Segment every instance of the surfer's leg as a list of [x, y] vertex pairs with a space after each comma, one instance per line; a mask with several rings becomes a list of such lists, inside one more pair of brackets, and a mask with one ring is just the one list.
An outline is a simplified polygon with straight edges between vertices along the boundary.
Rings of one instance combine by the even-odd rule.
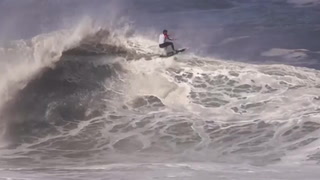
[[175, 51], [174, 44], [171, 42], [167, 42], [170, 43], [171, 47], [172, 47], [173, 51]]
[[171, 46], [172, 50], [175, 51], [174, 44], [171, 42], [166, 42], [164, 43], [159, 45], [160, 48], [164, 48], [170, 46]]
[[164, 43], [165, 47], [170, 46], [171, 46], [172, 50], [176, 51], [175, 50], [174, 45], [172, 42], [166, 42]]

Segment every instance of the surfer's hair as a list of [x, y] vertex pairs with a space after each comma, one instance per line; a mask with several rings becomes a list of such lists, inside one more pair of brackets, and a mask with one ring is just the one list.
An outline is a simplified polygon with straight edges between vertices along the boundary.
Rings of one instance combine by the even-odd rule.
[[163, 33], [167, 33], [168, 32], [165, 28], [163, 31]]

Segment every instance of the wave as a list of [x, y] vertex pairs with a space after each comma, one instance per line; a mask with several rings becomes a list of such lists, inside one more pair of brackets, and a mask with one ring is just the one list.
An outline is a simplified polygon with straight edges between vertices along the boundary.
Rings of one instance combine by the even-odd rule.
[[1, 85], [1, 99], [6, 99], [5, 96], [9, 98], [11, 97], [11, 95], [6, 94], [15, 90], [11, 86], [15, 85], [20, 84], [21, 87], [24, 87], [27, 81], [33, 76], [38, 73], [39, 70], [46, 67], [52, 67], [60, 58], [63, 52], [77, 45], [81, 41], [82, 37], [89, 33], [82, 26], [78, 26], [75, 30], [66, 31], [54, 32], [50, 34], [45, 34], [37, 36], [33, 38], [29, 41], [22, 40], [14, 42], [1, 49], [2, 58]]
[[[133, 57], [138, 55], [135, 52], [126, 48], [125, 46], [121, 44], [120, 36], [115, 33], [110, 33], [110, 29], [103, 29], [95, 25], [92, 21], [86, 19], [78, 25], [75, 28], [57, 31], [51, 33], [38, 35], [30, 40], [19, 40], [10, 43], [1, 48], [1, 66], [0, 91], [1, 103], [0, 101], [1, 118], [0, 125], [2, 132], [2, 138], [6, 133], [7, 119], [6, 115], [13, 103], [14, 105], [24, 91], [28, 91], [28, 86], [33, 86], [47, 74], [55, 69], [57, 65], [66, 63], [62, 60], [69, 56], [92, 55], [115, 54], [129, 57], [129, 55]], [[51, 82], [44, 82], [47, 86], [52, 86]], [[117, 33], [124, 33], [119, 30]], [[19, 122], [21, 120], [15, 120]]]
[[[14, 152], [0, 151], [8, 157], [5, 162], [13, 162], [18, 158], [24, 158], [37, 164], [42, 159], [51, 160], [55, 163], [76, 163], [84, 158], [88, 162], [128, 162], [147, 161], [151, 162], [168, 160], [173, 161], [185, 160], [198, 161], [249, 162], [253, 164], [264, 164], [289, 161], [296, 158], [318, 160], [317, 155], [318, 134], [320, 126], [317, 120], [319, 112], [319, 71], [283, 65], [253, 65], [201, 57], [188, 53], [169, 58], [158, 58], [156, 42], [135, 35], [117, 32], [115, 35], [106, 29], [82, 27], [73, 31], [62, 31], [34, 38], [29, 49], [33, 59], [26, 62], [32, 68], [16, 74], [17, 80], [12, 82], [9, 78], [11, 98], [2, 108], [1, 117], [6, 126], [5, 136]], [[18, 82], [24, 84], [15, 90], [12, 85]]]
[[1, 74], [0, 97], [4, 100], [0, 103], [4, 103], [12, 97], [16, 91], [22, 89], [31, 80], [45, 68], [54, 68], [55, 64], [59, 61], [63, 55], [81, 55], [85, 56], [111, 54], [122, 56], [127, 58], [142, 57], [134, 50], [129, 48], [127, 44], [121, 39], [124, 32], [120, 31], [120, 30], [115, 33], [110, 33], [110, 29], [104, 29], [95, 25], [89, 20], [85, 20], [73, 29], [61, 30], [46, 34], [42, 34], [35, 37], [30, 40], [20, 40], [12, 42], [1, 48], [2, 62]]
[[318, 0], [289, 0], [286, 2], [291, 3], [297, 5], [298, 7], [311, 6], [319, 5], [320, 1]]

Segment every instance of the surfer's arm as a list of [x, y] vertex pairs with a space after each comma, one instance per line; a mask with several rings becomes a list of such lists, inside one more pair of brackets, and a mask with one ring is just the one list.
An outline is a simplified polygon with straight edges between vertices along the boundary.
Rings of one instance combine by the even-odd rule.
[[165, 38], [172, 41], [173, 39], [174, 41], [174, 38], [170, 38], [169, 35], [166, 35]]
[[168, 39], [172, 41], [172, 40], [176, 40], [174, 38], [170, 38], [168, 35]]

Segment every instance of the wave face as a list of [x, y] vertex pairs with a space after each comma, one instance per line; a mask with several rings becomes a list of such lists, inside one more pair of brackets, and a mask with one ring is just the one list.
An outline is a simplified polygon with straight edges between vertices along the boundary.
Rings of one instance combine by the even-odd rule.
[[[97, 21], [81, 17], [82, 21], [71, 28], [57, 30], [35, 36], [28, 40], [11, 41], [1, 47], [0, 88], [0, 173], [2, 178], [21, 179], [118, 179], [206, 179], [213, 176], [223, 179], [247, 179], [253, 174], [259, 179], [317, 179], [319, 175], [316, 170], [320, 161], [319, 154], [320, 70], [307, 68], [310, 64], [301, 67], [282, 64], [271, 64], [273, 58], [298, 61], [317, 56], [316, 50], [304, 49], [288, 49], [279, 45], [261, 52], [261, 57], [270, 58], [270, 62], [261, 62], [247, 63], [229, 60], [200, 55], [194, 49], [189, 49], [184, 53], [168, 58], [160, 58], [157, 42], [149, 37], [156, 35], [151, 32], [141, 32], [139, 27], [120, 22], [111, 22], [103, 26]], [[195, 7], [191, 1], [184, 6], [180, 1], [172, 1], [181, 8], [162, 10], [160, 1], [143, 5], [145, 1], [137, 0], [134, 7], [148, 13], [166, 16], [171, 13], [197, 14], [209, 12], [222, 13], [238, 11], [249, 6], [256, 7], [259, 2], [224, 1], [200, 2]], [[246, 36], [230, 36], [219, 42], [218, 48], [235, 46], [238, 42], [250, 38]], [[131, 4], [125, 1], [110, 1], [112, 8]], [[278, 1], [279, 5], [287, 7], [294, 1]], [[264, 1], [260, 6], [272, 6]], [[214, 50], [221, 57], [225, 56]], [[139, 15], [135, 12], [132, 18]], [[101, 1], [93, 1], [94, 5]]]

